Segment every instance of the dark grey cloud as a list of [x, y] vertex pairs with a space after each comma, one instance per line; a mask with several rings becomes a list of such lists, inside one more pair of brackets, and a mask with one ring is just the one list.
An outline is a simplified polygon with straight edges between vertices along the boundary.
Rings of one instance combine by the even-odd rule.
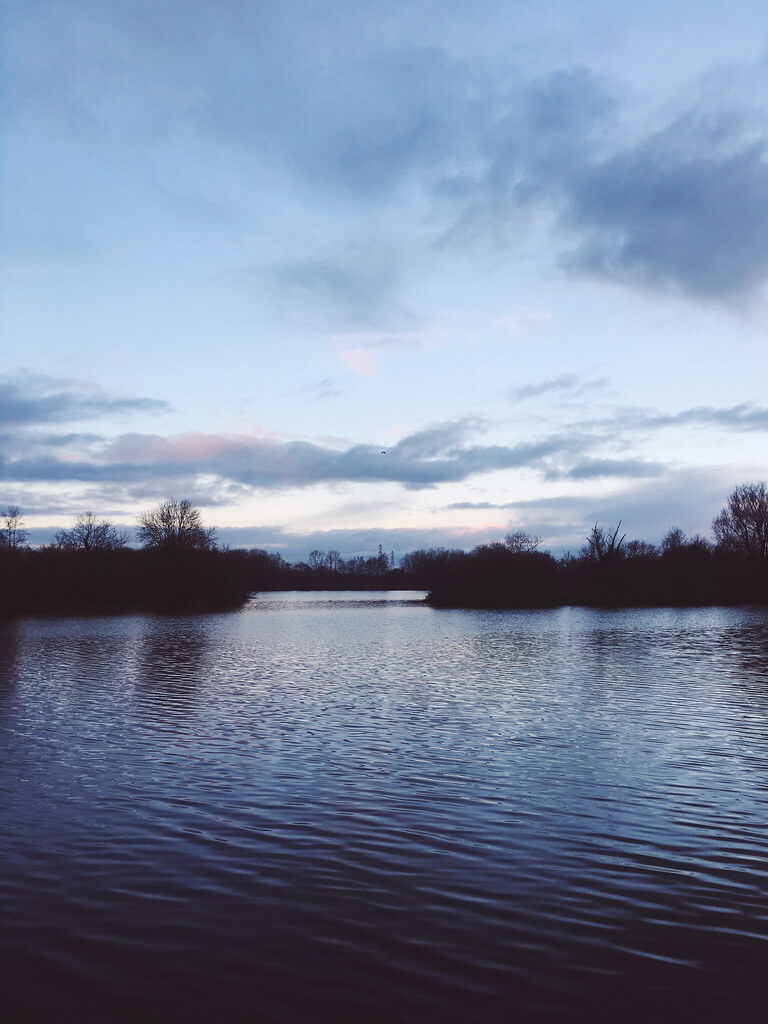
[[[104, 416], [119, 416], [168, 412], [171, 408], [167, 402], [148, 398], [122, 398], [109, 395], [94, 387], [69, 380], [31, 373], [16, 373], [0, 376], [0, 429], [17, 428], [69, 422]], [[66, 443], [66, 438], [61, 438], [62, 443]]]
[[526, 467], [545, 467], [550, 459], [583, 449], [583, 438], [556, 435], [510, 445], [482, 445], [471, 443], [472, 435], [482, 428], [482, 421], [466, 419], [438, 424], [413, 433], [391, 446], [360, 444], [339, 448], [309, 442], [236, 435], [212, 435], [196, 434], [177, 437], [137, 434], [127, 434], [95, 447], [86, 458], [75, 459], [47, 454], [15, 458], [6, 454], [0, 457], [0, 479], [11, 481], [60, 481], [140, 483], [153, 480], [182, 481], [208, 476], [253, 488], [291, 488], [330, 482], [395, 482], [413, 490], [441, 483], [464, 480], [471, 476], [498, 470]]
[[[134, 498], [198, 488], [208, 504], [237, 500], [254, 489], [291, 489], [326, 483], [395, 482], [409, 489], [420, 489], [496, 471], [526, 468], [540, 472], [545, 478], [581, 481], [603, 478], [638, 479], [664, 476], [671, 466], [628, 454], [615, 454], [618, 445], [628, 446], [628, 436], [665, 428], [679, 429], [702, 425], [730, 431], [768, 431], [768, 409], [746, 404], [729, 407], [696, 407], [673, 414], [639, 409], [622, 410], [613, 417], [583, 421], [540, 437], [507, 444], [478, 444], [477, 437], [492, 426], [481, 418], [467, 417], [438, 423], [410, 433], [392, 445], [315, 442], [248, 435], [216, 434], [163, 435], [131, 433], [108, 439], [86, 434], [62, 435], [58, 446], [55, 437], [27, 435], [25, 444], [0, 452], [0, 480], [18, 482], [73, 482], [130, 487]], [[66, 442], [72, 439], [75, 455]]]
[[487, 161], [484, 174], [455, 184], [455, 195], [464, 205], [452, 229], [443, 238], [448, 242], [491, 236], [509, 246], [520, 231], [520, 217], [528, 208], [546, 209], [555, 220], [558, 244], [564, 247], [560, 263], [568, 271], [644, 287], [671, 288], [698, 299], [732, 300], [764, 283], [768, 272], [768, 127], [745, 110], [727, 110], [711, 99], [688, 96], [689, 110], [631, 144], [623, 144], [617, 127], [619, 114], [630, 112], [615, 88], [585, 67], [553, 72], [541, 80], [521, 83], [516, 101], [508, 103], [506, 113], [482, 124], [477, 129]]
[[768, 172], [766, 136], [749, 142], [737, 119], [716, 133], [710, 124], [692, 115], [679, 120], [634, 147], [572, 171], [571, 177], [563, 183], [567, 209], [563, 221], [581, 236], [565, 263], [566, 267], [642, 285], [673, 286], [690, 295], [706, 299], [735, 297], [764, 282], [768, 266]]
[[[264, 59], [239, 66], [237, 84], [219, 68], [209, 68], [206, 95], [196, 114], [204, 129], [221, 139], [270, 153], [293, 177], [356, 202], [384, 201], [417, 171], [424, 173], [454, 158], [462, 137], [470, 140], [482, 103], [473, 94], [473, 77], [467, 64], [453, 60], [437, 47], [374, 47], [371, 52], [337, 51], [332, 62], [305, 49], [300, 56], [301, 76], [285, 54], [264, 55]], [[282, 38], [281, 43], [291, 51], [296, 41]], [[253, 100], [268, 93], [269, 104]]]
[[[472, 173], [459, 170], [443, 180], [440, 193], [446, 201], [453, 200], [459, 211], [451, 227], [440, 238], [441, 247], [493, 239], [499, 248], [512, 246], [527, 227], [526, 215], [543, 208], [561, 218], [568, 207], [568, 193], [573, 181], [605, 147], [605, 138], [615, 124], [618, 105], [615, 87], [584, 66], [558, 70], [533, 78], [520, 78], [509, 91], [500, 93], [496, 82], [487, 83], [493, 101], [472, 128], [477, 150], [471, 159]], [[560, 234], [555, 243], [564, 241]]]
[[[318, 14], [313, 4], [102, 4], [84, 1], [77, 4], [13, 4], [11, 60], [6, 106], [9, 115], [48, 132], [53, 124], [118, 152], [122, 144], [135, 154], [174, 132], [225, 154], [260, 183], [272, 175], [306, 208], [320, 199], [365, 223], [368, 214], [416, 192], [428, 204], [419, 208], [435, 237], [451, 241], [490, 235], [510, 246], [521, 234], [527, 209], [545, 210], [553, 219], [552, 243], [567, 270], [635, 285], [675, 289], [698, 299], [733, 299], [759, 286], [768, 274], [768, 129], [745, 108], [693, 88], [661, 127], [643, 129], [623, 89], [586, 66], [554, 67], [541, 75], [530, 72], [531, 62], [456, 58], [463, 48], [423, 44], [424, 39], [441, 39], [441, 26], [421, 17], [421, 33], [391, 33], [392, 22], [410, 23], [408, 6], [338, 4]], [[337, 305], [360, 323], [379, 314], [387, 289], [398, 287], [396, 247], [375, 273], [317, 258], [309, 242], [307, 259], [274, 272], [287, 291], [316, 303]], [[218, 216], [217, 200], [203, 198], [191, 218]], [[471, 16], [453, 12], [449, 21], [468, 25]]]

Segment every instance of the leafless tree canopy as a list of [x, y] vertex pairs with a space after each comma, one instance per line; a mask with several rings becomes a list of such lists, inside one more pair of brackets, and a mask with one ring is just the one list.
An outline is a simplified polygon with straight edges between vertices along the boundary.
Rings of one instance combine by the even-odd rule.
[[326, 559], [326, 563], [329, 570], [333, 572], [338, 572], [342, 565], [342, 559], [340, 553], [334, 549], [327, 552]]
[[78, 516], [74, 525], [71, 529], [58, 531], [54, 537], [54, 546], [66, 550], [105, 551], [116, 550], [126, 546], [129, 538], [127, 532], [118, 528], [106, 519], [99, 519], [93, 511], [87, 511]]
[[515, 554], [531, 552], [537, 549], [541, 543], [541, 538], [537, 536], [531, 535], [522, 530], [517, 530], [506, 535], [504, 539], [504, 546], [511, 552]]
[[0, 531], [0, 546], [13, 550], [21, 548], [25, 545], [28, 536], [27, 532], [23, 527], [23, 520], [19, 506], [9, 506], [3, 514], [3, 525]]
[[745, 484], [736, 487], [730, 495], [725, 506], [713, 521], [712, 526], [717, 544], [723, 548], [751, 558], [765, 559], [768, 555], [768, 494], [764, 481], [756, 484]]
[[581, 552], [583, 556], [588, 558], [592, 561], [598, 563], [610, 561], [618, 557], [621, 553], [626, 534], [619, 535], [621, 520], [613, 531], [607, 530], [595, 524], [587, 539], [587, 543]]
[[661, 549], [664, 553], [668, 553], [680, 550], [685, 545], [687, 540], [685, 532], [677, 526], [668, 530], [661, 542]]
[[314, 549], [309, 553], [308, 562], [310, 568], [317, 569], [323, 566], [325, 562], [325, 556], [324, 552], [318, 549]]
[[167, 500], [141, 516], [138, 532], [139, 539], [146, 547], [170, 551], [215, 550], [217, 546], [216, 531], [212, 528], [204, 528], [199, 510], [186, 500]]

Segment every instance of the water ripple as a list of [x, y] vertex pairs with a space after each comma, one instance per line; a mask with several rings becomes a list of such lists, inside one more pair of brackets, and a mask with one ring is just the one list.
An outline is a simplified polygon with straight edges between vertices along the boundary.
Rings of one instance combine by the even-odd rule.
[[28, 620], [0, 627], [0, 950], [9, 980], [3, 993], [12, 1019], [314, 1020], [499, 1020], [516, 1013], [524, 1019], [689, 1019], [751, 1011], [761, 987], [768, 928], [768, 616], [758, 610], [435, 612], [413, 595], [287, 594], [260, 597], [236, 615]]

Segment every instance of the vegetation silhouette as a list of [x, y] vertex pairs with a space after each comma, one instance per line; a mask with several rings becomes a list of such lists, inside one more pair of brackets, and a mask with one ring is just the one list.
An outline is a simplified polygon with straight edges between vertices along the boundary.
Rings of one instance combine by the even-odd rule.
[[714, 543], [698, 535], [688, 539], [680, 528], [671, 528], [658, 546], [642, 540], [627, 540], [620, 523], [611, 529], [595, 524], [579, 552], [558, 558], [540, 549], [541, 539], [518, 530], [501, 541], [480, 546], [469, 552], [439, 548], [417, 550], [402, 557], [398, 569], [380, 551], [378, 558], [342, 560], [336, 552], [311, 551], [308, 562], [290, 566], [280, 556], [259, 550], [240, 553], [253, 590], [296, 589], [423, 589], [429, 592], [428, 600], [434, 607], [527, 608], [579, 605], [612, 607], [633, 606], [696, 606], [712, 604], [768, 603], [768, 491], [763, 483], [737, 486], [713, 523]]
[[434, 607], [525, 608], [583, 605], [612, 607], [768, 603], [768, 490], [763, 482], [736, 486], [713, 522], [714, 542], [697, 535], [689, 539], [679, 528], [670, 529], [658, 545], [625, 538], [620, 521], [614, 529], [595, 524], [579, 552], [556, 557], [540, 548], [541, 540], [520, 530], [468, 552], [438, 548], [416, 550], [402, 557], [399, 567], [380, 545], [377, 556], [343, 559], [338, 551], [312, 550], [307, 561], [291, 565], [278, 554], [259, 549], [229, 551], [220, 546], [215, 531], [204, 526], [200, 513], [189, 501], [167, 500], [140, 516], [137, 534], [141, 548], [129, 547], [129, 533], [90, 511], [79, 515], [71, 529], [58, 531], [51, 545], [30, 549], [19, 508], [8, 508], [0, 528], [0, 615], [141, 610], [173, 611], [238, 608], [253, 591], [288, 590], [424, 589]]
[[166, 501], [141, 516], [138, 535], [142, 548], [129, 547], [130, 534], [90, 511], [79, 514], [72, 528], [57, 532], [52, 543], [34, 550], [18, 539], [26, 538], [18, 508], [6, 511], [0, 536], [0, 615], [83, 612], [94, 613], [140, 610], [175, 611], [223, 609], [240, 607], [250, 592], [240, 559], [218, 546], [214, 532], [203, 528], [199, 511], [186, 501]]

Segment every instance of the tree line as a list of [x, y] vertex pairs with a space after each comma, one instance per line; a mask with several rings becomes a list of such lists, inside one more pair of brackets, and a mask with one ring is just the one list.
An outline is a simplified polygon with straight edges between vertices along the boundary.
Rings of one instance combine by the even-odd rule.
[[0, 532], [0, 614], [42, 613], [76, 611], [176, 610], [225, 608], [241, 606], [250, 589], [237, 557], [220, 547], [215, 530], [203, 526], [201, 514], [189, 501], [166, 500], [141, 516], [136, 530], [140, 548], [130, 547], [130, 533], [90, 511], [78, 515], [72, 527], [58, 531], [50, 544], [30, 549], [20, 509], [14, 505], [5, 511]]
[[556, 557], [541, 548], [541, 539], [522, 531], [507, 534], [503, 540], [468, 551], [434, 548], [409, 552], [396, 567], [394, 557], [380, 547], [377, 556], [343, 559], [338, 551], [312, 550], [307, 561], [289, 563], [278, 554], [259, 549], [229, 551], [221, 546], [214, 529], [204, 527], [200, 513], [189, 501], [166, 500], [138, 518], [138, 548], [131, 547], [128, 531], [88, 511], [79, 516], [71, 528], [58, 531], [50, 544], [32, 550], [19, 508], [6, 509], [0, 531], [0, 613], [94, 610], [227, 608], [240, 606], [250, 592], [289, 589], [425, 589], [436, 607], [526, 608], [574, 605], [630, 606], [768, 603], [768, 491], [763, 483], [736, 486], [712, 524], [713, 540], [698, 535], [689, 538], [678, 528], [671, 528], [659, 544], [627, 538], [620, 524], [609, 528], [595, 524], [579, 550]]
[[378, 557], [342, 560], [337, 552], [312, 551], [308, 561], [290, 565], [278, 555], [259, 550], [242, 553], [249, 583], [254, 590], [299, 589], [420, 589], [428, 591], [430, 603], [437, 607], [526, 608], [566, 605], [631, 606], [768, 603], [768, 492], [764, 483], [736, 486], [712, 524], [713, 540], [697, 535], [688, 538], [680, 528], [670, 528], [659, 544], [628, 538], [619, 523], [608, 528], [595, 523], [579, 550], [556, 557], [541, 548], [541, 539], [523, 531], [509, 532], [503, 540], [479, 546], [472, 551], [438, 548], [415, 550], [402, 557], [397, 568], [380, 547]]
[[580, 605], [612, 607], [768, 603], [768, 492], [764, 483], [736, 486], [712, 524], [713, 541], [698, 535], [688, 538], [680, 528], [671, 528], [658, 545], [637, 539], [628, 539], [620, 524], [609, 528], [595, 524], [579, 550], [556, 558], [541, 549], [539, 539], [521, 532], [507, 535], [504, 541], [478, 547], [469, 553], [437, 550], [416, 552], [406, 557], [403, 564], [429, 593], [429, 600], [434, 606], [499, 608]]

